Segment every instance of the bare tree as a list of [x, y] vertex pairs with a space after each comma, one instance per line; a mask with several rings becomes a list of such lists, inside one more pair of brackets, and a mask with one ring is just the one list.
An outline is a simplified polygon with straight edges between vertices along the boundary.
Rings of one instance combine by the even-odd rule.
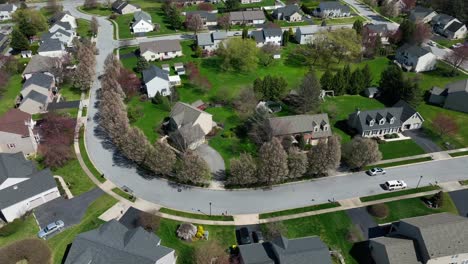
[[432, 31], [431, 27], [428, 24], [420, 22], [415, 25], [415, 30], [413, 34], [413, 41], [418, 45], [422, 45], [420, 44], [424, 43], [429, 40], [432, 36]]
[[391, 0], [384, 0], [380, 8], [381, 12], [384, 16], [391, 17], [396, 17], [399, 15], [400, 11], [397, 4], [397, 1]]
[[453, 65], [452, 76], [455, 72], [455, 70], [459, 69], [461, 65], [468, 61], [468, 48], [467, 44], [457, 48], [455, 48], [450, 52], [447, 54], [446, 59], [449, 63]]
[[261, 145], [266, 142], [270, 141], [272, 137], [272, 133], [271, 128], [268, 123], [268, 119], [271, 115], [266, 111], [261, 109], [257, 109], [254, 113], [247, 121], [248, 133], [249, 138], [257, 145]]
[[85, 0], [83, 6], [87, 9], [92, 9], [97, 7], [98, 5], [98, 4], [97, 0]]
[[296, 109], [301, 113], [305, 113], [317, 110], [321, 103], [320, 97], [321, 91], [321, 86], [319, 80], [318, 80], [314, 71], [309, 71], [305, 76], [302, 81], [298, 88], [297, 92], [299, 97], [302, 101]]
[[445, 114], [440, 113], [436, 115], [436, 116], [432, 121], [432, 126], [437, 133], [441, 136], [452, 136], [458, 133], [459, 127], [455, 120], [451, 117]]
[[61, 6], [59, 5], [57, 0], [48, 0], [47, 3], [47, 8], [54, 13], [59, 12], [61, 10]]
[[375, 140], [367, 138], [363, 138], [359, 136], [355, 136], [349, 143], [344, 144], [343, 149], [342, 157], [345, 163], [352, 169], [360, 169], [370, 164], [380, 161], [382, 158], [382, 153], [380, 152], [378, 144]]
[[307, 155], [296, 147], [291, 147], [288, 152], [288, 160], [289, 178], [302, 178], [307, 170], [308, 163], [307, 165]]
[[246, 153], [242, 153], [239, 158], [235, 158], [230, 160], [230, 175], [228, 179], [228, 183], [234, 185], [251, 185], [257, 183], [258, 180], [257, 175], [257, 167], [256, 163], [254, 159], [251, 155]]
[[99, 27], [99, 23], [96, 17], [94, 16], [93, 15], [90, 25], [90, 30], [93, 36], [96, 37], [96, 36], [98, 32]]
[[193, 33], [196, 35], [198, 31], [202, 30], [204, 26], [203, 21], [201, 18], [202, 17], [198, 14], [193, 14], [195, 15], [190, 15], [187, 17], [186, 24], [187, 29], [188, 29], [195, 32]]
[[226, 252], [226, 248], [225, 250], [216, 240], [212, 240], [214, 241], [207, 242], [196, 248], [195, 253], [195, 261], [196, 263], [205, 264], [229, 264], [229, 256]]
[[229, 30], [231, 25], [230, 22], [229, 14], [223, 14], [222, 16], [218, 17], [218, 24], [221, 28], [226, 30], [227, 31]]
[[202, 184], [207, 184], [211, 178], [211, 173], [207, 163], [199, 156], [189, 151], [183, 154], [181, 161], [177, 169], [176, 177], [179, 181], [187, 183]]
[[258, 101], [252, 88], [246, 88], [241, 90], [238, 97], [234, 100], [233, 104], [238, 113], [241, 118], [245, 118], [252, 115], [255, 110]]
[[282, 182], [288, 175], [288, 156], [281, 143], [278, 139], [274, 137], [271, 141], [263, 144], [259, 151], [259, 178], [261, 182], [266, 184], [270, 186], [275, 183]]

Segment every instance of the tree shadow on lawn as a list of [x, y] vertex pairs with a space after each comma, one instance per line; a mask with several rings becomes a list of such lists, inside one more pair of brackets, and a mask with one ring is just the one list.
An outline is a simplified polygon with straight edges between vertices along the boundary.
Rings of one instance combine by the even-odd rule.
[[224, 72], [224, 71], [220, 69], [219, 65], [223, 63], [222, 62], [221, 58], [217, 57], [208, 57], [210, 58], [206, 58], [201, 61], [201, 66], [206, 69], [217, 73], [221, 73]]
[[358, 242], [353, 245], [349, 253], [350, 253], [351, 257], [358, 263], [363, 264], [372, 264], [374, 263], [370, 254], [369, 243], [368, 241], [364, 241], [362, 242]]

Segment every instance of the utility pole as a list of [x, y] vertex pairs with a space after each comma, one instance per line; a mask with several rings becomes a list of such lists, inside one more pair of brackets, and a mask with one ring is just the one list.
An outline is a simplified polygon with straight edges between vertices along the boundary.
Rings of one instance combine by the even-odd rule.
[[210, 202], [209, 201], [210, 209], [210, 217], [212, 214], [211, 206], [213, 204]]
[[416, 188], [418, 188], [422, 178], [423, 178], [422, 174], [420, 177]]

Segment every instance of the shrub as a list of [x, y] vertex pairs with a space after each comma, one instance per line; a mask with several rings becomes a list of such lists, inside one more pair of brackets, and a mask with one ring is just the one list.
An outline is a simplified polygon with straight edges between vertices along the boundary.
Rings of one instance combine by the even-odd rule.
[[433, 207], [438, 208], [443, 206], [443, 199], [444, 201], [443, 192], [441, 191], [433, 195], [430, 199], [433, 205]]
[[196, 237], [200, 239], [201, 238], [202, 238], [204, 234], [204, 230], [203, 226], [198, 226], [197, 229]]
[[23, 220], [19, 219], [16, 219], [12, 222], [11, 222], [0, 229], [0, 237], [6, 237], [11, 235], [15, 233], [21, 228], [23, 224]]
[[46, 264], [50, 263], [51, 259], [51, 251], [46, 242], [42, 240], [38, 239], [25, 239], [14, 243], [0, 249], [0, 263], [10, 264], [14, 264], [25, 260], [29, 263], [40, 264]]
[[375, 204], [367, 207], [369, 213], [373, 216], [379, 218], [385, 218], [387, 217], [389, 213], [389, 209], [387, 205], [382, 203], [380, 204]]

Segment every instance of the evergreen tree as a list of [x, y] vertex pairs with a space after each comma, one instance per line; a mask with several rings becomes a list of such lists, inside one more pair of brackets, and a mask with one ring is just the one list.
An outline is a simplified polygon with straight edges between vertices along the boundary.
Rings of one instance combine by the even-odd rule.
[[16, 28], [12, 31], [11, 36], [11, 41], [10, 46], [15, 50], [21, 51], [26, 50], [28, 50], [30, 46], [27, 38], [21, 31]]
[[347, 93], [353, 95], [361, 93], [365, 87], [364, 84], [364, 82], [362, 72], [360, 69], [356, 69], [352, 74], [349, 83], [348, 81], [348, 86]]
[[144, 71], [143, 70], [147, 69], [150, 66], [148, 62], [144, 57], [140, 56], [138, 59], [137, 64], [135, 70], [140, 73]]
[[361, 19], [356, 20], [353, 24], [353, 27], [352, 27], [356, 32], [359, 36], [362, 32], [363, 27], [363, 23]]
[[248, 37], [248, 29], [244, 27], [242, 30], [242, 39], [247, 39]]
[[338, 70], [335, 74], [332, 81], [332, 90], [334, 91], [335, 95], [342, 95], [346, 92], [345, 91], [347, 84], [345, 80], [345, 77], [342, 70]]
[[333, 90], [333, 76], [330, 70], [326, 70], [324, 74], [322, 76], [320, 80], [320, 83], [323, 90]]
[[350, 65], [348, 64], [346, 64], [342, 71], [342, 72], [344, 79], [345, 83], [348, 84], [350, 80], [351, 76], [351, 72]]
[[362, 72], [363, 84], [364, 88], [366, 88], [371, 87], [373, 79], [372, 74], [371, 72], [368, 64], [367, 63], [363, 69], [362, 67]]
[[283, 32], [283, 46], [287, 46], [288, 43], [290, 38], [290, 32], [286, 30], [286, 31]]

